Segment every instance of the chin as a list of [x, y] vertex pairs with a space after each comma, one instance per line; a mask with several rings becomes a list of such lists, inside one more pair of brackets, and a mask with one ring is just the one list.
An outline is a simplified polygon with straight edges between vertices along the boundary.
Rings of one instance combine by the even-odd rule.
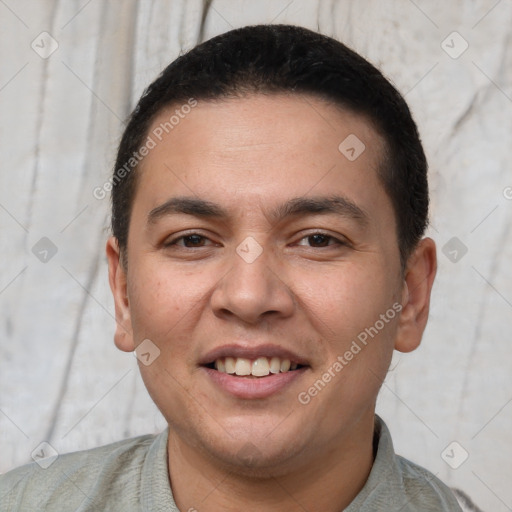
[[284, 453], [284, 449], [278, 449], [263, 453], [251, 442], [247, 442], [236, 452], [231, 451], [227, 453], [224, 451], [213, 450], [215, 458], [217, 464], [221, 463], [227, 471], [233, 472], [237, 474], [252, 478], [265, 478], [278, 477], [287, 474], [293, 465], [293, 460], [297, 454]]
[[297, 460], [301, 458], [303, 448], [295, 442], [291, 442], [293, 436], [288, 435], [283, 439], [275, 439], [269, 440], [267, 431], [262, 435], [257, 436], [252, 432], [247, 432], [245, 436], [238, 435], [236, 440], [224, 434], [220, 440], [213, 437], [202, 438], [201, 443], [204, 450], [216, 464], [221, 464], [227, 471], [253, 478], [262, 478], [277, 477], [288, 473], [291, 468], [297, 468]]

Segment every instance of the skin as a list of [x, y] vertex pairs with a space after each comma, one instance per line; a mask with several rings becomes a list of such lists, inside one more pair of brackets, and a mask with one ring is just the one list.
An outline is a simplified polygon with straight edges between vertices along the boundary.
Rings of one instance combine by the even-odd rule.
[[[114, 296], [118, 325], [114, 340], [120, 350], [131, 351], [146, 338], [160, 349], [160, 356], [147, 366], [138, 364], [149, 393], [169, 423], [169, 474], [174, 497], [180, 510], [333, 511], [344, 509], [364, 486], [373, 462], [372, 443], [375, 401], [395, 349], [406, 353], [418, 347], [427, 320], [431, 290], [436, 270], [435, 243], [424, 238], [409, 258], [405, 272], [401, 271], [394, 210], [376, 174], [385, 142], [365, 118], [306, 95], [252, 95], [247, 97], [200, 103], [143, 159], [131, 216], [127, 251], [128, 269], [121, 266], [116, 238], [108, 239], [109, 280]], [[207, 352], [226, 343], [275, 344], [298, 353], [309, 362], [302, 374], [279, 392], [262, 399], [240, 399], [214, 385], [198, 363]], [[305, 406], [297, 400], [349, 348], [353, 340], [397, 303], [404, 308]], [[347, 215], [308, 212], [278, 219], [272, 216], [273, 209], [294, 198], [325, 198], [342, 195], [364, 213], [366, 221]], [[148, 214], [171, 198], [180, 196], [204, 199], [225, 208], [228, 217], [219, 219], [186, 214], [168, 214], [148, 223]], [[337, 148], [349, 134], [355, 134], [367, 147], [355, 161], [349, 161]], [[250, 264], [240, 257], [235, 248], [250, 235], [264, 251]], [[191, 230], [206, 238], [180, 240], [165, 246]], [[175, 106], [155, 118], [153, 128], [169, 118]], [[250, 464], [240, 456], [249, 445], [252, 459]], [[310, 238], [320, 231], [328, 236]]]

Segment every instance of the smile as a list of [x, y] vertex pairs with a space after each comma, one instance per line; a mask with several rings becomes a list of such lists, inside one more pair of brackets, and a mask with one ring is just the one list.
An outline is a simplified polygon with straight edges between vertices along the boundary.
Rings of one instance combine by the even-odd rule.
[[261, 399], [282, 393], [304, 375], [311, 370], [311, 361], [299, 353], [275, 344], [262, 344], [252, 343], [246, 340], [236, 343], [219, 346], [203, 355], [198, 362], [203, 374], [213, 386], [224, 394], [243, 400]]
[[258, 377], [265, 377], [274, 374], [285, 373], [299, 369], [303, 366], [286, 358], [274, 357], [259, 357], [253, 360], [242, 357], [229, 357], [218, 358], [212, 363], [206, 366], [216, 369], [219, 372], [237, 376]]

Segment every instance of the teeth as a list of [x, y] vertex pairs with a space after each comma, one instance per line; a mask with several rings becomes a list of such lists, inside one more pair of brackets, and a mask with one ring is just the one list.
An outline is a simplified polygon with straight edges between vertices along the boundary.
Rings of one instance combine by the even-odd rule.
[[[230, 374], [234, 374], [235, 372], [235, 359], [231, 357], [226, 357], [224, 361], [225, 371], [226, 373]], [[218, 359], [215, 363], [217, 364]]]
[[272, 374], [284, 373], [290, 371], [298, 369], [298, 363], [293, 363], [288, 359], [281, 359], [278, 357], [266, 358], [268, 357], [260, 357], [255, 360], [251, 360], [246, 358], [239, 358], [228, 357], [217, 359], [214, 364], [215, 368], [220, 372], [230, 374], [235, 374], [238, 376], [248, 376], [263, 377]]
[[257, 359], [252, 363], [251, 374], [254, 376], [264, 376], [269, 375], [270, 371], [269, 363], [267, 358], [265, 357], [261, 357]]
[[236, 375], [241, 376], [246, 376], [251, 374], [251, 363], [249, 359], [241, 358], [237, 358], [236, 361], [235, 367], [235, 371]]
[[272, 374], [276, 374], [280, 372], [281, 363], [280, 359], [276, 357], [272, 357], [270, 361], [270, 371]]

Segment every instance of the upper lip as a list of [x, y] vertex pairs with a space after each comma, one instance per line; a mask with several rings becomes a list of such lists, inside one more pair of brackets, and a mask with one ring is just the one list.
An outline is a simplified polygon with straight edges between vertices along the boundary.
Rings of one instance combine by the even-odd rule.
[[277, 345], [269, 344], [255, 345], [228, 344], [216, 348], [209, 351], [200, 359], [199, 364], [204, 365], [210, 364], [221, 358], [229, 357], [240, 358], [244, 358], [254, 360], [260, 357], [277, 357], [281, 359], [289, 359], [292, 363], [296, 363], [305, 366], [309, 365], [308, 361], [302, 356], [292, 351]]

